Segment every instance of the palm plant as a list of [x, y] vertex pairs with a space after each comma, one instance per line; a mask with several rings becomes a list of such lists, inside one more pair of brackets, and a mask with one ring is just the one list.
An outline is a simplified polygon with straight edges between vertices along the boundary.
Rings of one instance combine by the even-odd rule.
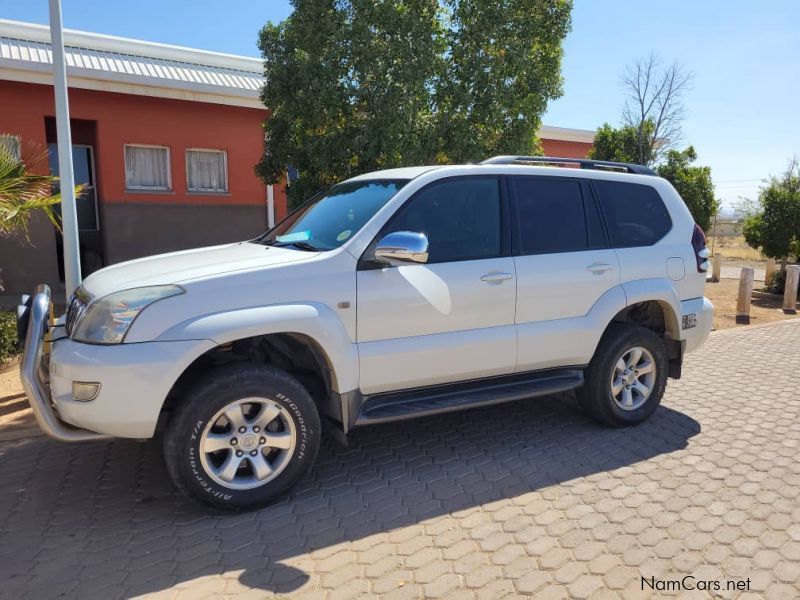
[[[48, 158], [46, 153], [36, 157], [29, 163], [17, 156], [6, 145], [0, 144], [0, 236], [8, 236], [14, 234], [20, 234], [29, 241], [29, 231], [30, 217], [39, 210], [46, 215], [56, 228], [61, 228], [54, 208], [61, 200], [61, 193], [53, 193], [53, 188], [58, 182], [58, 177], [33, 173], [31, 167]], [[79, 185], [76, 189], [76, 198], [82, 189]]]

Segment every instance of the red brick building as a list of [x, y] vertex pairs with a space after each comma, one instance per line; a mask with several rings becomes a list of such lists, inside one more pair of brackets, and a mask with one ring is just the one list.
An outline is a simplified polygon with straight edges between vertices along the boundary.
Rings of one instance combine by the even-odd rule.
[[[284, 186], [265, 186], [253, 172], [263, 150], [263, 122], [268, 113], [257, 97], [263, 81], [259, 59], [67, 30], [65, 40], [75, 179], [88, 187], [78, 202], [82, 265], [85, 274], [101, 266], [145, 255], [253, 237], [287, 214]], [[0, 141], [27, 158], [45, 157], [36, 167], [40, 172], [57, 171], [55, 114], [49, 29], [44, 26], [0, 20]], [[46, 219], [36, 219], [31, 234], [33, 248], [15, 239], [0, 239], [0, 263], [6, 296], [30, 291], [36, 283], [44, 281], [57, 289], [62, 278], [60, 237]], [[554, 156], [585, 157], [594, 135], [590, 131], [545, 127], [539, 132], [546, 153]]]

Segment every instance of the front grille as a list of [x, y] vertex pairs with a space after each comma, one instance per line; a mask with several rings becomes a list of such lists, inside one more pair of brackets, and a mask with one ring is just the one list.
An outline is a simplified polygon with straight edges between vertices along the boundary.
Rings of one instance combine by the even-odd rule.
[[68, 305], [66, 313], [65, 327], [67, 335], [71, 337], [74, 329], [82, 317], [90, 301], [90, 297], [82, 288], [78, 288], [73, 294]]

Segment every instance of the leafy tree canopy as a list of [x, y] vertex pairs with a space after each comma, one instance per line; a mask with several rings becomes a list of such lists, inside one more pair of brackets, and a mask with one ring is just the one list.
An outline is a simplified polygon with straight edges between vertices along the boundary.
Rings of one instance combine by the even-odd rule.
[[667, 151], [665, 161], [656, 168], [658, 175], [670, 181], [683, 199], [697, 224], [707, 232], [709, 228], [713, 217], [719, 209], [719, 201], [715, 198], [710, 166], [694, 166], [693, 164], [697, 157], [694, 147], [690, 146], [683, 151], [671, 150]]
[[796, 158], [790, 162], [789, 166], [782, 176], [770, 178], [766, 186], [762, 187], [759, 194], [760, 211], [746, 218], [743, 230], [745, 239], [750, 246], [761, 250], [764, 255], [774, 258], [782, 258], [791, 255], [800, 256], [800, 161]]
[[[639, 128], [629, 125], [624, 125], [617, 130], [608, 123], [604, 123], [596, 132], [593, 145], [588, 154], [590, 159], [614, 161], [645, 165], [651, 163], [651, 157], [648, 153], [641, 157], [639, 141]], [[652, 122], [648, 121], [642, 126], [643, 134], [648, 140], [652, 137], [653, 127]]]
[[570, 27], [571, 0], [293, 0], [294, 13], [280, 24], [269, 23], [260, 31], [259, 46], [264, 58], [265, 84], [260, 97], [271, 113], [265, 124], [265, 152], [255, 171], [267, 182], [278, 182], [289, 164], [298, 170], [299, 179], [288, 187], [292, 206], [312, 193], [346, 177], [367, 171], [404, 165], [479, 160], [494, 154], [532, 154], [540, 151], [536, 134], [548, 101], [562, 95], [560, 68], [563, 40]]

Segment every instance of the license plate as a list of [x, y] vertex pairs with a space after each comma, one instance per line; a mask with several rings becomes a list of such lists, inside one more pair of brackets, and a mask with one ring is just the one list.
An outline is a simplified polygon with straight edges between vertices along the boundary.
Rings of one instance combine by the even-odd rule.
[[682, 320], [682, 328], [687, 329], [696, 327], [696, 322], [697, 318], [695, 313], [683, 315]]

